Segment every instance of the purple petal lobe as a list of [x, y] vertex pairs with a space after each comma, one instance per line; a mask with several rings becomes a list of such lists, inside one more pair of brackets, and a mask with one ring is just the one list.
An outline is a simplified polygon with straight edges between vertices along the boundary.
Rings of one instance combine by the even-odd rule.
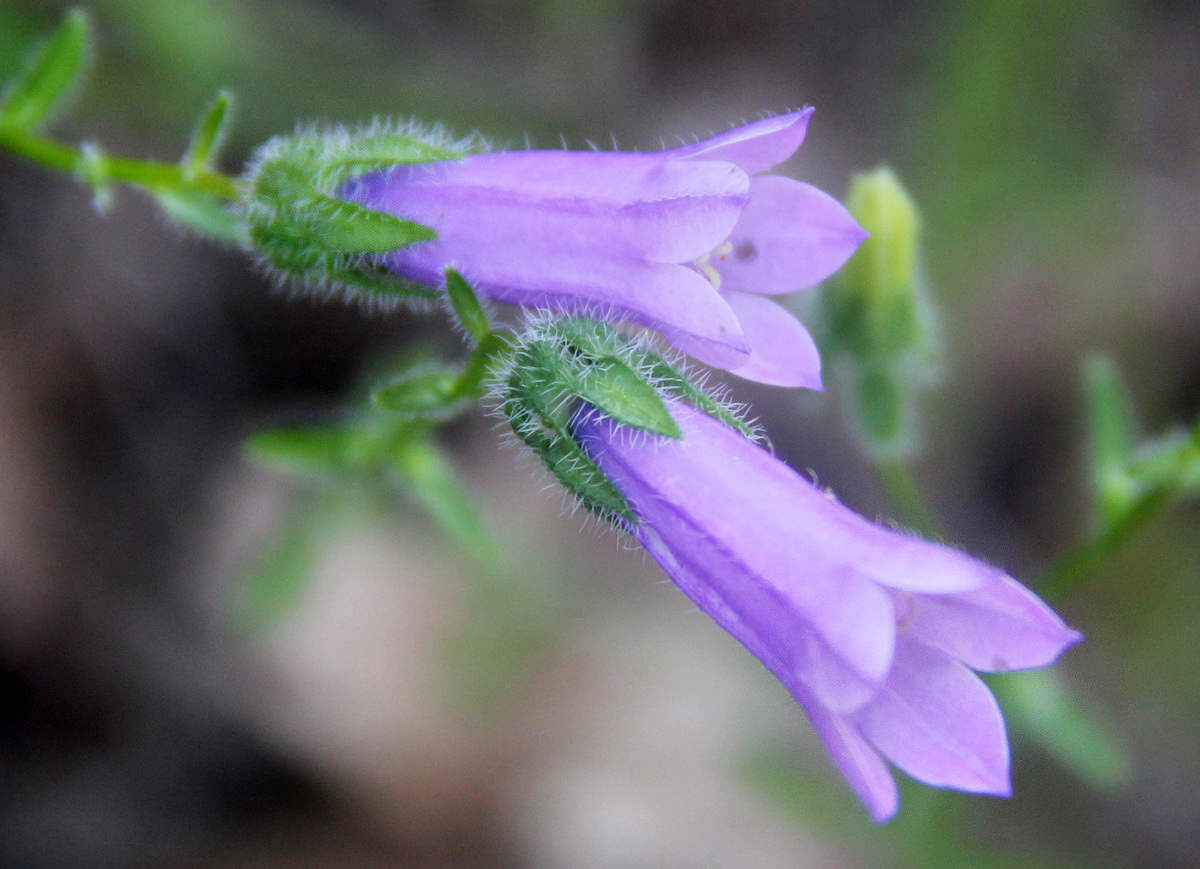
[[730, 249], [724, 255], [711, 259], [722, 280], [722, 288], [769, 294], [792, 292], [820, 282], [841, 267], [866, 237], [866, 233], [836, 199], [813, 186], [780, 175], [751, 178], [749, 203], [728, 238]]
[[856, 548], [853, 561], [856, 567], [884, 586], [905, 591], [941, 594], [964, 592], [988, 585], [1002, 575], [998, 570], [963, 553], [943, 545], [878, 526], [847, 510], [845, 520], [845, 545]]
[[889, 820], [898, 811], [899, 797], [893, 776], [874, 748], [861, 737], [854, 726], [843, 717], [829, 712], [807, 698], [796, 696], [826, 747], [835, 765], [867, 808], [873, 820], [880, 823]]
[[931, 785], [1003, 796], [1011, 794], [1008, 745], [1001, 712], [989, 690], [970, 670], [948, 656], [920, 643], [903, 639], [897, 644], [893, 668], [878, 698], [854, 716], [862, 733], [884, 756], [914, 778]]
[[941, 650], [976, 670], [989, 671], [1006, 671], [1045, 666], [1054, 661], [1064, 649], [1082, 639], [1082, 635], [1070, 629], [1051, 609], [1029, 590], [1011, 578], [1004, 576], [981, 589], [954, 595], [918, 595], [912, 603], [911, 620], [905, 630], [908, 636]]
[[786, 387], [804, 387], [822, 391], [821, 363], [817, 347], [805, 327], [788, 311], [779, 304], [757, 295], [726, 290], [722, 295], [734, 311], [750, 349], [750, 359], [732, 372], [737, 376], [757, 382]]
[[802, 144], [813, 109], [809, 108], [749, 123], [693, 144], [665, 151], [672, 159], [683, 160], [689, 159], [720, 160], [734, 163], [750, 174], [764, 172], [789, 159]]
[[665, 324], [658, 329], [673, 347], [706, 365], [721, 369], [728, 370], [744, 365], [749, 358], [750, 350], [739, 324], [737, 333], [741, 341], [740, 354], [731, 356], [729, 348], [709, 338], [686, 333], [674, 328], [670, 324]]

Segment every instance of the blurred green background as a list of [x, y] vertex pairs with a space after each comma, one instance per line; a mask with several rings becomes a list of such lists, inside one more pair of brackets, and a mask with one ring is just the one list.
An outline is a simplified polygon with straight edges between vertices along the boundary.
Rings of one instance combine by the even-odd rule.
[[[246, 460], [241, 444], [258, 424], [336, 414], [388, 355], [457, 344], [440, 319], [288, 297], [237, 255], [180, 234], [135, 194], [122, 191], [103, 215], [80, 186], [0, 154], [0, 709], [0, 865], [21, 867], [258, 866], [1191, 867], [1200, 859], [1200, 643], [1200, 540], [1194, 503], [1170, 510], [1058, 607], [1088, 638], [1057, 668], [1067, 695], [1050, 686], [1032, 707], [1049, 711], [1062, 696], [1124, 751], [1117, 766], [1072, 767], [1015, 725], [1013, 801], [905, 789], [901, 819], [877, 830], [831, 771], [803, 716], [757, 664], [667, 585], [647, 560], [589, 532], [482, 414], [449, 425], [441, 439], [505, 553], [504, 567], [486, 568], [451, 545], [415, 502], [367, 481], [321, 482], [278, 474]], [[1149, 433], [1189, 423], [1200, 411], [1200, 6], [1176, 0], [976, 0], [903, 4], [876, 0], [401, 0], [397, 2], [114, 0], [91, 5], [98, 37], [92, 77], [54, 131], [129, 155], [173, 159], [217, 88], [235, 91], [239, 111], [223, 168], [236, 172], [254, 144], [305, 121], [417, 116], [506, 145], [649, 148], [718, 130], [761, 112], [817, 105], [807, 144], [785, 170], [842, 196], [853, 171], [891, 164], [925, 212], [926, 264], [947, 344], [946, 381], [930, 402], [919, 475], [953, 540], [1028, 582], [1089, 530], [1080, 363], [1090, 349], [1110, 352], [1130, 382]], [[765, 424], [779, 453], [868, 516], [888, 520], [888, 507], [831, 394], [810, 396], [734, 383]], [[64, 5], [8, 0], [0, 6], [0, 76], [12, 75], [29, 40], [54, 28]]]

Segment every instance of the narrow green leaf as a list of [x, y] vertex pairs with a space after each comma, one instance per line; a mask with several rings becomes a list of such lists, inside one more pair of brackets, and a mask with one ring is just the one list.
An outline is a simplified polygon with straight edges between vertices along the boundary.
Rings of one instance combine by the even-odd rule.
[[324, 286], [331, 283], [368, 291], [381, 297], [402, 300], [432, 300], [438, 298], [439, 292], [432, 287], [405, 280], [391, 273], [366, 257], [329, 250], [310, 244], [293, 223], [274, 222], [250, 226], [250, 238], [255, 249], [267, 257], [271, 264], [310, 284]]
[[570, 424], [574, 416], [577, 404], [560, 375], [562, 366], [558, 348], [546, 341], [534, 341], [520, 348], [514, 362], [514, 375], [510, 383], [528, 403], [541, 422], [555, 434], [565, 438], [571, 438]]
[[1098, 720], [1080, 704], [1056, 670], [1044, 669], [989, 677], [988, 682], [995, 690], [1015, 729], [1023, 731], [1083, 780], [1096, 787], [1111, 790], [1129, 779], [1132, 763], [1125, 749], [1111, 736], [1111, 729]]
[[589, 356], [596, 358], [608, 356], [617, 356], [630, 347], [630, 340], [620, 333], [609, 324], [601, 321], [578, 317], [566, 317], [552, 323], [549, 332]]
[[319, 168], [279, 159], [260, 168], [253, 182], [248, 219], [255, 232], [262, 232], [283, 244], [332, 252], [359, 254], [386, 253], [416, 242], [436, 239], [436, 233], [428, 227], [321, 192], [317, 185]]
[[329, 532], [329, 505], [317, 500], [302, 500], [291, 508], [279, 533], [256, 554], [235, 591], [233, 601], [236, 615], [244, 628], [253, 633], [267, 629], [289, 613], [302, 601], [311, 581], [313, 566]]
[[477, 398], [482, 394], [484, 381], [488, 376], [504, 364], [508, 356], [512, 351], [512, 335], [507, 332], [489, 332], [482, 339], [471, 355], [459, 380], [458, 395], [464, 398]]
[[553, 323], [548, 332], [563, 341], [570, 349], [562, 348], [544, 362], [548, 376], [562, 381], [573, 394], [584, 399], [623, 424], [675, 438], [683, 436], [657, 390], [648, 379], [623, 360], [637, 355], [637, 350], [626, 336], [622, 335], [606, 323], [578, 317], [568, 317]]
[[496, 543], [474, 506], [474, 501], [461, 486], [450, 462], [428, 438], [409, 438], [397, 445], [392, 455], [392, 467], [399, 473], [406, 488], [448, 535], [483, 564], [497, 564], [499, 559]]
[[460, 321], [469, 334], [478, 342], [482, 341], [492, 330], [486, 313], [477, 295], [471, 286], [459, 272], [452, 268], [446, 268], [445, 275], [448, 297]]
[[242, 247], [249, 246], [249, 237], [242, 222], [216, 197], [185, 188], [158, 188], [149, 190], [167, 215], [176, 222], [202, 235]]
[[75, 9], [68, 13], [60, 26], [32, 55], [24, 70], [8, 84], [0, 101], [0, 128], [31, 133], [37, 132], [61, 104], [68, 93], [77, 82], [86, 62], [89, 42], [89, 16], [83, 9]]
[[682, 437], [682, 433], [658, 392], [643, 376], [618, 359], [610, 357], [589, 363], [576, 360], [568, 369], [572, 391], [618, 422], [636, 428], [677, 439]]
[[442, 365], [426, 365], [401, 375], [375, 391], [373, 398], [377, 405], [388, 410], [422, 416], [438, 415], [452, 408], [459, 398], [459, 382], [462, 372], [460, 368]]
[[247, 452], [254, 459], [266, 465], [291, 473], [326, 475], [341, 469], [345, 463], [346, 445], [346, 433], [340, 426], [298, 425], [287, 425], [261, 429], [251, 434], [246, 443]]
[[203, 169], [210, 167], [225, 138], [233, 100], [232, 92], [221, 90], [197, 123], [187, 150], [180, 162], [186, 176], [191, 176]]
[[344, 264], [333, 264], [316, 274], [309, 276], [321, 283], [333, 282], [337, 285], [365, 290], [385, 299], [420, 302], [432, 300], [437, 297], [437, 291], [431, 287], [401, 278], [370, 262], [350, 261]]

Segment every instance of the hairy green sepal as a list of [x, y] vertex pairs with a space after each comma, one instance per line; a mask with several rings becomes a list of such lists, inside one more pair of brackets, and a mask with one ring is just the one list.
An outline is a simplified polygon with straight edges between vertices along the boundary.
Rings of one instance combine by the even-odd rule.
[[344, 200], [340, 195], [345, 184], [361, 174], [405, 164], [462, 158], [471, 149], [465, 145], [426, 141], [418, 133], [348, 132], [340, 128], [272, 139], [260, 149], [245, 180], [243, 211], [252, 245], [268, 266], [308, 287], [362, 291], [377, 298], [415, 300], [436, 298], [438, 290], [395, 277], [379, 265], [379, 255], [437, 237], [435, 232], [426, 226]]
[[605, 476], [578, 443], [573, 430], [579, 414], [599, 411], [621, 424], [658, 436], [679, 439], [683, 435], [664, 398], [683, 399], [753, 438], [755, 432], [731, 410], [716, 402], [661, 356], [605, 323], [574, 316], [537, 323], [516, 343], [503, 380], [503, 409], [519, 437], [537, 452], [548, 469], [588, 509], [607, 519], [631, 524], [637, 521], [623, 495]]

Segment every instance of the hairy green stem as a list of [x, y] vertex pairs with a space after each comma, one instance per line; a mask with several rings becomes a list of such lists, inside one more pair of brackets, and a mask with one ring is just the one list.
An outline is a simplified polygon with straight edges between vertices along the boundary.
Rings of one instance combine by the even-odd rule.
[[1167, 487], [1157, 487], [1136, 499], [1118, 519], [1108, 524], [1103, 531], [1081, 544], [1069, 550], [1053, 562], [1036, 585], [1039, 595], [1048, 600], [1059, 599], [1075, 589], [1127, 543], [1138, 530], [1170, 503], [1172, 494]]
[[174, 190], [204, 193], [226, 200], [238, 199], [239, 191], [235, 179], [209, 168], [191, 169], [177, 164], [108, 156], [101, 153], [92, 158], [83, 148], [77, 148], [17, 130], [0, 128], [0, 148], [26, 160], [56, 171], [75, 174], [80, 172], [90, 159], [95, 161], [91, 168], [102, 180], [135, 185], [151, 190]]

